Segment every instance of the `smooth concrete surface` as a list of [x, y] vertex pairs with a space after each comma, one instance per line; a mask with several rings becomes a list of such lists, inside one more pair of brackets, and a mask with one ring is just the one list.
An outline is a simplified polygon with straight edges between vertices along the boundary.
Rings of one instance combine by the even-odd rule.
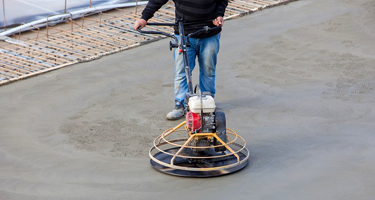
[[[240, 18], [226, 22], [222, 36], [217, 73], [217, 105], [225, 111], [227, 118], [227, 125], [245, 138], [251, 154], [249, 165], [240, 172], [222, 177], [201, 179], [176, 177], [163, 174], [152, 169], [149, 163], [148, 151], [154, 138], [164, 130], [180, 123], [165, 120], [165, 114], [173, 108], [173, 73], [172, 54], [168, 49], [168, 40], [163, 40], [96, 60], [76, 65], [0, 87], [0, 199], [156, 199], [191, 200], [195, 199], [272, 200], [373, 200], [375, 196], [375, 42], [375, 0], [301, 0], [289, 4], [268, 9]], [[193, 77], [196, 84], [197, 72]]]

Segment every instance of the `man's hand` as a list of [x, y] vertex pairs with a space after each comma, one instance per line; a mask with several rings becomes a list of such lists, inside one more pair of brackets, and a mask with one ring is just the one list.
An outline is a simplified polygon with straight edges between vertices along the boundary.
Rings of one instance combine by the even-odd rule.
[[222, 17], [217, 17], [214, 21], [213, 19], [213, 24], [216, 26], [220, 26], [218, 25], [224, 26], [224, 18]]
[[142, 19], [138, 19], [134, 24], [134, 29], [136, 30], [140, 29], [139, 30], [146, 26], [147, 23], [146, 20]]

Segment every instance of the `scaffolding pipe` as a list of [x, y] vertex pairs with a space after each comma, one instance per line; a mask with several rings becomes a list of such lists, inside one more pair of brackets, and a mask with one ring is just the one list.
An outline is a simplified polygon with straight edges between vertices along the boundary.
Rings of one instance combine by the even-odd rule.
[[[144, 2], [140, 2], [136, 3], [135, 2], [131, 3], [115, 4], [113, 5], [99, 6], [91, 8], [82, 9], [82, 10], [73, 11], [69, 13], [58, 15], [51, 17], [48, 18], [49, 21], [52, 21], [61, 20], [65, 18], [70, 18], [70, 15], [73, 15], [74, 19], [81, 17], [82, 14], [91, 12], [95, 12], [105, 10], [109, 10], [117, 8], [126, 7], [133, 7], [137, 5], [143, 5], [147, 4], [148, 0]], [[45, 19], [42, 19], [31, 22], [25, 24], [8, 30], [0, 33], [0, 36], [7, 36], [12, 35], [27, 28], [40, 24], [45, 23], [47, 22], [47, 18], [43, 18]]]
[[66, 13], [67, 7], [67, 0], [65, 0], [64, 15]]
[[3, 23], [4, 27], [4, 30], [6, 30], [6, 20], [5, 7], [5, 0], [2, 1], [3, 7], [3, 13], [4, 25]]

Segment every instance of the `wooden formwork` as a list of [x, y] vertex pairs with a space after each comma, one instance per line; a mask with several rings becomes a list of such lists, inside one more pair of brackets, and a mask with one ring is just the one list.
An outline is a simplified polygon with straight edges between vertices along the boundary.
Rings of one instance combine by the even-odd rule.
[[[11, 36], [12, 39], [0, 43], [0, 85], [26, 78], [80, 62], [92, 60], [108, 54], [114, 53], [128, 49], [153, 41], [163, 38], [166, 36], [152, 35], [145, 35], [138, 32], [133, 29], [133, 22], [140, 17], [140, 12], [136, 12], [139, 8], [134, 11], [126, 9], [113, 13], [109, 12], [96, 14], [96, 17], [89, 17], [85, 16], [78, 20], [71, 20], [69, 28], [56, 28], [60, 25], [45, 28], [42, 36], [39, 30], [35, 31], [33, 38], [23, 38], [26, 33]], [[291, 0], [230, 0], [224, 17], [226, 20], [242, 16], [269, 7], [290, 2]], [[161, 8], [149, 22], [159, 22], [170, 23], [174, 22], [174, 5], [171, 1]], [[147, 29], [171, 32], [173, 31], [171, 27], [147, 27]]]

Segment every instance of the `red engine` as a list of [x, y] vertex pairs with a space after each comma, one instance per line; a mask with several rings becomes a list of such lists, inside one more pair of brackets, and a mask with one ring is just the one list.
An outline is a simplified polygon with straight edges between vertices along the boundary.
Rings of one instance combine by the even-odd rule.
[[192, 132], [195, 132], [197, 130], [197, 132], [198, 132], [202, 131], [197, 129], [200, 129], [201, 129], [201, 118], [200, 114], [193, 113], [192, 111], [189, 111], [186, 115], [187, 128]]

